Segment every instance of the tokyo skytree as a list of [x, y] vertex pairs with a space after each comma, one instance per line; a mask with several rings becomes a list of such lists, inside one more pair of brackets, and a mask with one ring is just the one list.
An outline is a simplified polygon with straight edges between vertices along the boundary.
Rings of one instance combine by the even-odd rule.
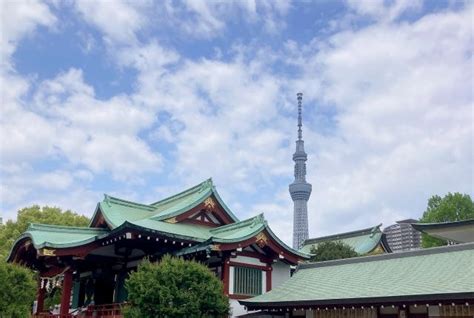
[[312, 185], [306, 182], [306, 167], [307, 155], [304, 150], [304, 142], [302, 138], [302, 93], [297, 93], [298, 109], [298, 138], [296, 142], [296, 150], [293, 156], [293, 161], [295, 162], [294, 171], [294, 182], [289, 185], [289, 191], [294, 204], [293, 231], [293, 248], [297, 249], [301, 248], [302, 244], [308, 237], [308, 220], [307, 203], [311, 193]]

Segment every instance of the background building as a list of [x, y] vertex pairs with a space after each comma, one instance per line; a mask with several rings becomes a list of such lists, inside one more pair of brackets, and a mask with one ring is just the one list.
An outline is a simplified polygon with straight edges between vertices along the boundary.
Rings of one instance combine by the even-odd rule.
[[397, 221], [396, 224], [386, 227], [383, 232], [386, 236], [388, 244], [393, 252], [409, 250], [416, 249], [420, 248], [421, 244], [421, 233], [413, 228], [411, 224], [419, 221], [412, 219], [407, 219], [405, 220]]

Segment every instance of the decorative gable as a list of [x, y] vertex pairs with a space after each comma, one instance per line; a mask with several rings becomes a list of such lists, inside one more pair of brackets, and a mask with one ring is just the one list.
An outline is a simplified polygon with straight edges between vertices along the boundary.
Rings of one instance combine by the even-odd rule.
[[167, 219], [164, 221], [171, 223], [189, 223], [201, 225], [211, 227], [217, 227], [229, 224], [234, 223], [234, 221], [228, 214], [221, 204], [217, 200], [213, 194], [204, 200], [204, 201], [188, 211], [185, 212], [172, 218]]

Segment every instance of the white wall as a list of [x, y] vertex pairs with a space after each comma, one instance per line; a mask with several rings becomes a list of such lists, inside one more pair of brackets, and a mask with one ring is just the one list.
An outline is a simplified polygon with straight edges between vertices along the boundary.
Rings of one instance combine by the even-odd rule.
[[[271, 264], [272, 266], [272, 288], [277, 287], [290, 278], [290, 265], [284, 263], [280, 261]], [[231, 261], [242, 263], [255, 265], [266, 266], [266, 264], [255, 258], [244, 256], [238, 256], [235, 258], [231, 258]], [[243, 306], [238, 303], [238, 300], [230, 299], [230, 304], [232, 311], [232, 317], [242, 315], [247, 313]], [[234, 267], [230, 265], [229, 272], [229, 293], [233, 295], [234, 289]], [[266, 292], [266, 275], [264, 271], [262, 274], [262, 292]]]
[[232, 317], [234, 317], [245, 314], [248, 312], [244, 309], [244, 306], [240, 305], [238, 302], [238, 300], [230, 299], [230, 305], [232, 312], [231, 318]]
[[280, 285], [284, 282], [290, 278], [290, 265], [284, 263], [280, 261], [276, 261], [278, 262], [272, 264], [273, 271], [272, 272], [272, 288], [274, 288]]

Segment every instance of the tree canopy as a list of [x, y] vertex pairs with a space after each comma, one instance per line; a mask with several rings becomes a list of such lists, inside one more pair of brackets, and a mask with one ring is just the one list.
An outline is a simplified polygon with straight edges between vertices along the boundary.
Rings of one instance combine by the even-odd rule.
[[36, 289], [36, 285], [31, 271], [27, 269], [14, 264], [11, 264], [4, 262], [0, 262], [0, 286], [3, 286], [0, 289], [0, 316], [5, 317], [18, 318], [29, 317], [31, 311], [31, 307], [35, 298]]
[[140, 264], [137, 271], [131, 274], [126, 283], [128, 294], [128, 300], [131, 305], [125, 313], [125, 318], [180, 317], [227, 317], [229, 310], [229, 302], [223, 291], [222, 283], [205, 265], [192, 261], [186, 261], [180, 258], [175, 258], [165, 255], [159, 263], [152, 263], [147, 260]]
[[[449, 193], [442, 198], [437, 195], [432, 196], [428, 201], [427, 208], [419, 222], [423, 223], [434, 223], [445, 222], [460, 221], [470, 219], [474, 219], [474, 203], [468, 194], [454, 193]], [[446, 241], [433, 237], [423, 233], [422, 236], [422, 247], [432, 247], [446, 245]]]
[[310, 252], [315, 255], [310, 259], [316, 262], [320, 261], [324, 261], [340, 259], [349, 258], [358, 256], [358, 253], [350, 246], [341, 241], [327, 241], [318, 244], [312, 247]]
[[68, 210], [64, 211], [57, 207], [53, 207], [33, 205], [33, 206], [24, 208], [18, 211], [17, 217], [16, 221], [8, 220], [4, 225], [0, 225], [0, 260], [4, 261], [16, 239], [26, 230], [30, 223], [37, 223], [74, 226], [87, 226], [89, 222], [88, 218]]

